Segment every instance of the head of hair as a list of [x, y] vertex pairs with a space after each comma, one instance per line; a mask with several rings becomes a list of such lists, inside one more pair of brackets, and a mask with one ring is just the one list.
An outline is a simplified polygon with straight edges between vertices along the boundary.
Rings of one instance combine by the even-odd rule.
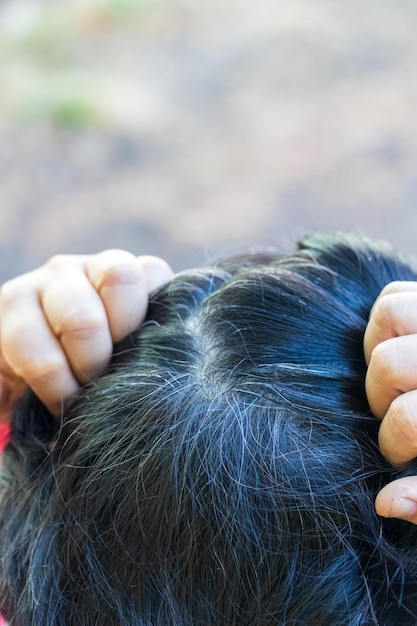
[[416, 462], [402, 469], [391, 468], [378, 451], [377, 438], [379, 422], [370, 413], [364, 389], [365, 368], [362, 341], [370, 310], [381, 289], [390, 281], [417, 279], [416, 268], [385, 245], [348, 235], [322, 234], [305, 238], [293, 254], [282, 257], [270, 249], [221, 262], [214, 266], [179, 274], [153, 296], [145, 324], [117, 346], [107, 373], [84, 388], [58, 425], [34, 396], [28, 393], [15, 412], [11, 441], [3, 454], [0, 500], [0, 606], [14, 626], [270, 626], [278, 624], [319, 626], [410, 625], [417, 623], [417, 527], [402, 521], [379, 519], [374, 508], [375, 495], [386, 482], [417, 471]]

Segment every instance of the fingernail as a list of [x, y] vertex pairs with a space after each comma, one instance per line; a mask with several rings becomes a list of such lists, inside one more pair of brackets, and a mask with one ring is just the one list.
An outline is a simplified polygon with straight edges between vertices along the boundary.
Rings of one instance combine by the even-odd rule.
[[396, 517], [404, 519], [409, 519], [417, 515], [417, 503], [413, 500], [406, 498], [400, 498], [393, 501], [391, 509], [388, 517]]

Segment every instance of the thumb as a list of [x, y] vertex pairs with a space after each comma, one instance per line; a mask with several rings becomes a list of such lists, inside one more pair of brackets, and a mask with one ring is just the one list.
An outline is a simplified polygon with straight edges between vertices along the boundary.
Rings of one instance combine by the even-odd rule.
[[394, 481], [385, 486], [377, 496], [375, 504], [377, 513], [382, 517], [397, 518], [417, 524], [417, 476], [409, 476]]

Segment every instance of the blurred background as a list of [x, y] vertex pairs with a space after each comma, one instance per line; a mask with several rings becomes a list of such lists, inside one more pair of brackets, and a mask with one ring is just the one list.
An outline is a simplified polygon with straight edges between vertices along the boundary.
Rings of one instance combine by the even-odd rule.
[[388, 239], [403, 251], [415, 251], [417, 230], [417, 2], [411, 0], [111, 0], [0, 0], [0, 280], [34, 267], [56, 252], [94, 252], [106, 247], [123, 247], [137, 253], [154, 253], [166, 257], [177, 270], [203, 263], [225, 252], [235, 252], [249, 244], [275, 244], [288, 251], [302, 234], [316, 230], [346, 229]]

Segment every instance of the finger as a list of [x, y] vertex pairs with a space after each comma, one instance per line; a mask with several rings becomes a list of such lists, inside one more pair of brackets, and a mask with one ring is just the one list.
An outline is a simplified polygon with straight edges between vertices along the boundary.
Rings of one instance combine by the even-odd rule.
[[84, 273], [75, 267], [70, 267], [60, 272], [60, 281], [50, 281], [41, 294], [41, 304], [46, 318], [54, 334], [61, 344], [70, 367], [78, 383], [83, 384], [89, 381], [105, 368], [111, 357], [113, 345], [105, 309], [100, 297]]
[[417, 476], [412, 476], [399, 479], [390, 483], [383, 488], [378, 495], [375, 502], [376, 510], [379, 515], [383, 517], [403, 519], [412, 523], [417, 524]]
[[111, 336], [114, 342], [118, 341], [137, 328], [145, 318], [148, 306], [148, 296], [151, 291], [172, 277], [173, 272], [166, 262], [157, 257], [147, 256], [137, 257], [127, 252], [119, 250], [109, 250], [89, 258], [86, 267], [86, 273], [100, 296], [106, 311]]
[[6, 365], [5, 369], [12, 372], [13, 394], [19, 387], [19, 380], [30, 386], [52, 413], [58, 415], [61, 410], [63, 402], [78, 390], [79, 385], [68, 364], [67, 359], [60, 344], [47, 324], [36, 293], [20, 293], [16, 291], [12, 294], [6, 294], [2, 291], [1, 308], [1, 322], [0, 339], [2, 359]]
[[417, 282], [408, 281], [410, 282], [395, 282], [391, 283], [385, 287], [376, 301], [372, 309], [369, 321], [364, 338], [364, 348], [366, 361], [369, 363], [372, 352], [378, 344], [393, 337], [417, 333]]
[[413, 335], [396, 337], [380, 343], [373, 349], [366, 376], [366, 393], [371, 410], [376, 417], [383, 418], [393, 401], [401, 394], [412, 390], [416, 387], [417, 379], [417, 334]]
[[166, 261], [159, 257], [148, 255], [142, 255], [136, 258], [144, 269], [148, 285], [148, 294], [160, 287], [169, 280], [171, 279], [174, 274], [173, 270]]
[[381, 424], [379, 431], [379, 445], [382, 453], [389, 462], [394, 465], [401, 465], [417, 457], [417, 391], [413, 390], [403, 394], [396, 398], [391, 404]]

